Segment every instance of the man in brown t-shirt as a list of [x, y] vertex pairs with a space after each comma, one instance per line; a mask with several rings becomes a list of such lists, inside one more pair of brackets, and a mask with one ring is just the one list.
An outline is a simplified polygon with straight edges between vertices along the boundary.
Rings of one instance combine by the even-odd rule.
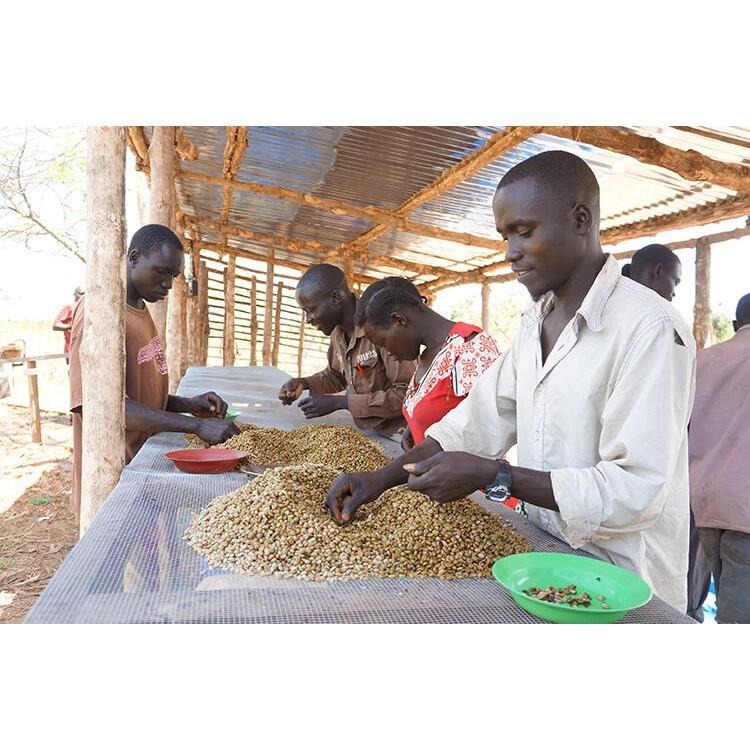
[[[342, 269], [329, 264], [318, 264], [307, 270], [300, 279], [296, 289], [296, 300], [306, 317], [307, 323], [316, 327], [331, 339], [328, 352], [328, 365], [325, 370], [307, 377], [290, 379], [280, 390], [279, 399], [289, 405], [308, 389], [311, 394], [298, 403], [307, 418], [319, 417], [340, 409], [348, 409], [357, 426], [365, 430], [373, 430], [384, 436], [392, 437], [406, 426], [402, 411], [404, 395], [415, 369], [414, 362], [399, 362], [387, 350], [372, 343], [354, 322], [357, 299], [349, 289]], [[338, 393], [348, 389], [348, 394]]]
[[[125, 411], [126, 427], [126, 463], [130, 462], [149, 436], [160, 431], [194, 433], [212, 445], [221, 442], [239, 432], [233, 424], [223, 419], [228, 405], [212, 391], [188, 399], [168, 394], [168, 375], [164, 348], [144, 301], [155, 302], [166, 297], [175, 277], [183, 271], [183, 249], [179, 238], [165, 226], [154, 224], [144, 226], [134, 234], [127, 252], [126, 333]], [[82, 388], [80, 350], [85, 318], [85, 298], [81, 298], [74, 309], [71, 333], [70, 364], [71, 411], [73, 415], [73, 453], [74, 475], [72, 499], [74, 511], [80, 513], [82, 427]], [[194, 414], [200, 418], [184, 416], [185, 412]]]

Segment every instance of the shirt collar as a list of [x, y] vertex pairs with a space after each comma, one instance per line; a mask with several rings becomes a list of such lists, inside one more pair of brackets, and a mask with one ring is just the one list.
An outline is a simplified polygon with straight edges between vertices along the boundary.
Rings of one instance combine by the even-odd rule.
[[[621, 272], [619, 264], [611, 254], [607, 254], [607, 258], [602, 268], [590, 288], [576, 313], [576, 317], [584, 318], [589, 329], [595, 332], [601, 331], [603, 327], [602, 319], [605, 306], [621, 277]], [[530, 324], [536, 324], [547, 315], [553, 305], [553, 292], [548, 292], [537, 300], [524, 314]]]

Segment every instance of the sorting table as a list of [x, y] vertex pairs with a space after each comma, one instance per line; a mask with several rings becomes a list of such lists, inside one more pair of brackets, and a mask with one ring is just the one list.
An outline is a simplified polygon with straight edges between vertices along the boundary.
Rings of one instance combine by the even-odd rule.
[[[313, 582], [237, 574], [210, 566], [182, 538], [193, 516], [217, 496], [241, 487], [250, 477], [241, 473], [195, 475], [179, 472], [163, 453], [185, 446], [182, 434], [162, 433], [151, 437], [123, 472], [121, 478], [81, 540], [69, 554], [25, 620], [29, 623], [534, 623], [543, 622], [521, 609], [494, 579], [371, 579], [335, 582]], [[277, 399], [278, 388], [290, 376], [273, 367], [190, 367], [177, 392], [188, 397], [209, 390], [217, 391], [241, 416], [237, 419], [262, 426], [290, 429], [316, 423], [354, 425], [347, 411], [342, 411], [308, 422], [297, 406], [283, 406]], [[571, 552], [570, 548], [505, 506], [482, 499], [478, 503], [507, 520], [525, 536], [535, 550]], [[655, 596], [647, 605], [626, 615], [623, 623], [694, 623], [690, 619]], [[401, 453], [397, 443], [380, 438], [376, 439], [389, 455]]]

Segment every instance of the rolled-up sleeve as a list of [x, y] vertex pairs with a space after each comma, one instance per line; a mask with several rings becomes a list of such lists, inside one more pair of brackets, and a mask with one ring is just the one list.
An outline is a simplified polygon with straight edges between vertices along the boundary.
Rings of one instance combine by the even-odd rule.
[[347, 381], [344, 373], [336, 369], [334, 362], [334, 348], [333, 341], [330, 342], [327, 355], [328, 365], [324, 370], [306, 377], [309, 387], [310, 394], [317, 394], [336, 393], [347, 388]]
[[517, 440], [516, 391], [516, 369], [517, 346], [515, 342], [513, 347], [493, 363], [477, 380], [467, 397], [439, 421], [428, 428], [425, 434], [438, 442], [444, 451], [461, 451], [488, 458], [497, 458], [504, 455]]
[[414, 362], [409, 361], [399, 362], [384, 349], [378, 346], [378, 350], [385, 376], [387, 387], [362, 394], [350, 393], [348, 397], [348, 408], [353, 417], [358, 418], [378, 417], [386, 419], [401, 415], [403, 402], [408, 385], [415, 370]]
[[667, 480], [674, 475], [681, 447], [686, 438], [694, 387], [695, 357], [691, 342], [684, 344], [677, 341], [672, 323], [665, 319], [654, 324], [637, 339], [624, 359], [611, 394], [603, 411], [599, 447], [600, 460], [593, 467], [553, 469], [550, 473], [554, 495], [563, 522], [566, 541], [574, 547], [647, 528], [653, 525], [661, 514], [668, 493]]

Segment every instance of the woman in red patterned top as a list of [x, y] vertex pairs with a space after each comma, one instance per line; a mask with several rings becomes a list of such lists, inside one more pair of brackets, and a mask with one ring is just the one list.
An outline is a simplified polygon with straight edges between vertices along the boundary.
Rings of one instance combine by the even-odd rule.
[[362, 327], [367, 337], [374, 343], [385, 348], [398, 360], [417, 360], [417, 369], [407, 389], [402, 410], [409, 427], [401, 443], [405, 451], [424, 441], [426, 429], [441, 418], [464, 399], [477, 380], [501, 354], [493, 338], [479, 327], [447, 319], [428, 307], [414, 285], [406, 279], [389, 277], [370, 285], [362, 295], [357, 309], [356, 324]]

